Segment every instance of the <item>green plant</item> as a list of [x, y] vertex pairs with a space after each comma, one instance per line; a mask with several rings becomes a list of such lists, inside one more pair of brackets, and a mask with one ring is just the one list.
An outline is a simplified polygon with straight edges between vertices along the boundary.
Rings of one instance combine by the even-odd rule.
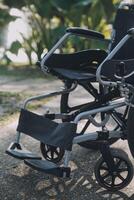
[[[22, 44], [15, 42], [11, 47], [10, 51], [16, 53], [19, 48], [23, 48], [28, 56], [30, 66], [32, 63], [33, 65], [32, 58], [33, 53], [37, 55], [37, 59], [40, 59], [41, 55], [44, 50], [46, 51], [51, 48], [54, 44], [64, 33], [66, 28], [70, 26], [86, 27], [87, 28], [92, 29], [103, 32], [108, 38], [110, 36], [109, 25], [113, 18], [115, 9], [114, 7], [114, 3], [118, 3], [119, 1], [112, 0], [106, 1], [108, 0], [70, 0], [66, 1], [62, 0], [46, 0], [48, 1], [40, 0], [21, 0], [23, 1], [15, 0], [3, 0], [5, 4], [11, 7], [15, 7], [21, 9], [27, 17], [27, 23], [31, 29], [30, 33], [28, 37], [25, 37], [22, 33], [21, 35], [23, 40]], [[99, 46], [98, 42], [93, 41], [83, 40], [80, 38], [72, 37], [66, 44], [63, 48], [63, 52], [73, 51], [92, 47], [93, 46]]]

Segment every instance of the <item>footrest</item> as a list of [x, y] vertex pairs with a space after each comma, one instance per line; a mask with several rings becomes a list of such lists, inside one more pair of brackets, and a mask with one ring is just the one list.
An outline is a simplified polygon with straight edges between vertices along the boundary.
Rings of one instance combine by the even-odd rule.
[[6, 151], [7, 154], [11, 156], [19, 159], [24, 159], [22, 160], [27, 159], [41, 159], [41, 157], [35, 154], [34, 154], [23, 147], [22, 146], [21, 144], [15, 143], [11, 143], [11, 145], [9, 147]]
[[70, 177], [70, 168], [68, 167], [60, 167], [54, 163], [50, 162], [46, 160], [37, 160], [39, 159], [35, 160], [29, 159], [28, 160], [24, 160], [24, 163], [34, 169], [40, 171], [44, 172], [48, 174], [51, 174], [58, 177]]

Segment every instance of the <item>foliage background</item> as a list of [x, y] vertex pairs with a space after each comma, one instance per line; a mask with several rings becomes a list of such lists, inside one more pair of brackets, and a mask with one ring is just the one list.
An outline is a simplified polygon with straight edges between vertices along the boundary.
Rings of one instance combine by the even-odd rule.
[[[40, 58], [43, 52], [47, 52], [47, 50], [51, 48], [58, 39], [64, 34], [67, 27], [74, 26], [82, 27], [91, 29], [102, 32], [106, 37], [106, 38], [110, 38], [111, 26], [117, 6], [122, 1], [116, 0], [59, 0], [0, 0], [0, 28], [2, 33], [0, 37], [1, 53], [1, 63], [7, 65], [13, 63], [8, 55], [9, 52], [13, 54], [18, 54], [19, 49], [23, 50], [27, 56], [29, 65], [33, 65], [35, 61], [33, 61], [32, 54], [36, 55], [36, 60]], [[20, 33], [21, 40], [15, 40], [8, 48], [5, 44], [7, 33], [9, 23], [17, 19], [19, 16], [11, 16], [11, 10], [12, 8], [18, 9], [22, 12], [25, 17], [25, 21], [28, 27], [29, 32], [27, 35]], [[62, 47], [62, 52], [73, 52], [77, 50], [96, 47], [104, 48], [105, 45], [103, 45], [95, 41], [91, 41], [82, 39], [78, 37], [73, 37], [67, 41], [66, 45]]]

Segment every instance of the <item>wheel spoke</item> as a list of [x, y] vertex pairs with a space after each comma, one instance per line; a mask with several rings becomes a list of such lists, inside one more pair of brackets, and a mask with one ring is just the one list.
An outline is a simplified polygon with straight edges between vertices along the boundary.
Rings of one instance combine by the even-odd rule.
[[122, 160], [119, 160], [117, 164], [116, 165], [117, 169], [118, 169], [122, 162]]
[[111, 175], [108, 173], [105, 175], [101, 177], [104, 179], [105, 179]]
[[54, 156], [54, 151], [55, 150], [51, 149], [51, 157], [53, 160]]
[[112, 181], [111, 186], [113, 187], [115, 184], [115, 178], [117, 177], [113, 176], [112, 177]]
[[124, 181], [125, 180], [119, 173], [117, 176], [120, 180]]
[[108, 168], [104, 166], [101, 166], [100, 170], [104, 170], [108, 171]]
[[47, 150], [50, 151], [51, 147], [48, 145], [46, 145]]
[[128, 171], [128, 169], [126, 168], [120, 168], [122, 169], [118, 169], [118, 171], [119, 173]]
[[59, 155], [59, 151], [58, 153], [57, 149], [55, 149], [55, 153], [58, 157]]
[[50, 151], [50, 150], [49, 148], [46, 152], [47, 155]]

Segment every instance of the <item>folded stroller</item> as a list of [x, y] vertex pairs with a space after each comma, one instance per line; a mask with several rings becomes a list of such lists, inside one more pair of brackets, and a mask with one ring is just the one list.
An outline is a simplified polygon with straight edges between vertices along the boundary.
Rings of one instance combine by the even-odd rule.
[[[133, 92], [133, 72], [133, 56], [132, 52], [134, 41], [134, 28], [128, 31], [126, 36], [124, 37], [125, 33], [121, 29], [119, 44], [111, 43], [111, 49], [114, 48], [108, 55], [102, 50], [89, 51], [89, 50], [68, 55], [54, 54], [54, 52], [69, 35], [74, 34], [90, 37], [89, 36], [99, 39], [104, 39], [103, 35], [97, 32], [75, 28], [69, 28], [61, 40], [45, 55], [40, 64], [43, 71], [51, 72], [53, 74], [57, 76], [65, 82], [65, 89], [62, 91], [56, 92], [46, 95], [42, 95], [30, 98], [26, 100], [20, 114], [17, 130], [17, 134], [16, 141], [10, 145], [6, 152], [12, 156], [24, 160], [25, 164], [37, 170], [60, 177], [70, 177], [71, 170], [69, 164], [72, 148], [74, 144], [82, 144], [88, 141], [88, 142], [99, 140], [98, 148], [100, 149], [102, 156], [98, 161], [95, 167], [95, 175], [97, 180], [101, 186], [109, 190], [115, 191], [123, 188], [129, 184], [133, 177], [133, 167], [129, 159], [126, 154], [111, 150], [109, 146], [109, 140], [113, 139], [116, 140], [120, 138], [124, 140], [128, 138], [127, 126], [125, 117], [128, 112], [127, 108], [122, 116], [119, 112], [115, 112], [117, 108], [128, 107], [131, 103], [131, 99]], [[26, 108], [27, 104], [32, 101], [58, 95], [68, 95], [76, 88], [77, 84], [81, 85], [95, 97], [94, 101], [76, 107], [72, 110], [67, 110], [66, 112], [58, 114], [50, 114], [48, 113], [43, 116], [30, 112]], [[20, 134], [23, 133], [32, 137], [41, 142], [42, 152], [46, 160], [24, 149], [23, 148], [20, 142]], [[97, 91], [91, 83], [96, 82], [95, 72], [97, 67], [97, 79], [102, 86], [106, 86], [107, 91], [103, 97]], [[124, 5], [128, 9], [121, 8], [118, 10], [117, 14], [118, 18], [122, 13], [129, 17], [134, 15], [133, 9], [133, 5]], [[106, 126], [111, 116], [112, 116], [118, 126], [115, 129], [111, 130], [106, 129]], [[92, 132], [84, 134], [90, 123], [97, 127], [102, 127], [102, 130], [91, 133]], [[77, 127], [80, 120], [88, 119], [88, 122], [80, 133], [77, 132]], [[101, 122], [97, 122], [94, 117], [98, 113], [102, 113]], [[64, 154], [64, 162], [63, 166], [55, 163], [60, 161]], [[62, 119], [61, 123], [54, 121], [56, 119]], [[48, 147], [47, 151], [44, 147], [45, 144]], [[46, 153], [51, 152], [51, 157]], [[114, 37], [115, 39], [117, 36], [118, 30]], [[56, 152], [57, 158], [53, 157]], [[92, 59], [89, 55], [94, 55]], [[79, 67], [75, 71], [75, 66]], [[131, 27], [129, 23], [128, 27]], [[115, 28], [117, 24], [115, 23]], [[89, 61], [88, 58], [92, 60]]]

